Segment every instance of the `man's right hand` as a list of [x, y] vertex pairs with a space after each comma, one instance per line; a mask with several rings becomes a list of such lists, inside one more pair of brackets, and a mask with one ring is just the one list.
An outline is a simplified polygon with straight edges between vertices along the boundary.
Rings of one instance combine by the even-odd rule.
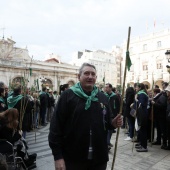
[[60, 160], [56, 160], [55, 163], [55, 170], [66, 170], [65, 163], [64, 159], [58, 159]]

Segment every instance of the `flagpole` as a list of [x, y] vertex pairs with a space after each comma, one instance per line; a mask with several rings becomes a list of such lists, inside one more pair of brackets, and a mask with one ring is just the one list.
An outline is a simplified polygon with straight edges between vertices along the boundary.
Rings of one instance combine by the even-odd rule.
[[[125, 88], [126, 75], [127, 71], [127, 57], [126, 55], [125, 63], [124, 76], [123, 85], [122, 96], [121, 101], [120, 110], [119, 114], [122, 114], [123, 103]], [[116, 138], [115, 145], [113, 158], [111, 170], [113, 170], [115, 162], [117, 150], [118, 140], [120, 129], [120, 127], [118, 127], [117, 134], [116, 133]], [[131, 27], [129, 27], [128, 32], [127, 48], [127, 51], [128, 53], [130, 40]]]

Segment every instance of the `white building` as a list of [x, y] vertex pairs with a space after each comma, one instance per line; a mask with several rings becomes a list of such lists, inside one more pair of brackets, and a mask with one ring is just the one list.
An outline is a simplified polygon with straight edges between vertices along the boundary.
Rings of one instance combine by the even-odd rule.
[[[28, 51], [29, 50], [16, 47], [14, 47], [15, 42], [13, 40], [9, 39], [6, 40], [2, 39], [0, 41], [0, 81], [2, 81], [8, 86], [14, 84], [18, 82], [21, 83], [22, 81], [23, 76], [28, 82], [27, 86], [31, 88], [35, 88], [35, 87], [40, 90], [42, 85], [48, 86], [54, 90], [59, 90], [59, 85], [67, 83], [71, 85], [75, 84], [78, 80], [77, 73], [78, 75], [78, 70], [79, 68], [66, 63], [61, 63], [60, 58], [53, 54], [45, 61], [40, 61], [32, 60], [28, 53]], [[30, 76], [30, 69], [32, 73]]]
[[[144, 84], [148, 84], [149, 88], [151, 88], [153, 83], [152, 83], [154, 78], [154, 80], [155, 84], [159, 85], [161, 89], [161, 82], [164, 81], [168, 82], [170, 81], [169, 77], [169, 73], [167, 71], [166, 65], [168, 65], [167, 55], [165, 55], [165, 52], [170, 49], [170, 30], [166, 29], [159, 32], [151, 33], [151, 34], [134, 37], [130, 39], [130, 45], [129, 49], [130, 53], [130, 57], [133, 65], [132, 65], [130, 70], [127, 74], [127, 83], [133, 84], [136, 82], [143, 82]], [[123, 51], [123, 61], [122, 63], [124, 68], [124, 62], [126, 52], [126, 48], [127, 42], [124, 42]], [[121, 77], [123, 78], [123, 73]]]
[[91, 64], [95, 65], [97, 72], [97, 84], [102, 84], [104, 83], [103, 79], [105, 76], [105, 83], [110, 83], [114, 86], [118, 85], [117, 84], [117, 75], [116, 58], [114, 54], [106, 52], [101, 50], [94, 51], [86, 50], [85, 50], [81, 52], [79, 50], [77, 53], [73, 58], [73, 65], [79, 66], [83, 64], [85, 62], [87, 62]]

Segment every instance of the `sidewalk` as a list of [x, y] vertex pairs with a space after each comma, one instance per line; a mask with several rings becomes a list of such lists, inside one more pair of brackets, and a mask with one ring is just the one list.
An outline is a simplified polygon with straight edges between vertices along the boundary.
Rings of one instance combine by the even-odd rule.
[[[163, 150], [158, 146], [153, 145], [152, 148], [149, 143], [148, 146], [148, 152], [139, 153], [134, 149], [132, 154], [132, 147], [133, 143], [130, 141], [124, 141], [124, 139], [128, 136], [124, 134], [124, 130], [120, 129], [117, 152], [115, 163], [114, 170], [170, 170], [170, 151]], [[37, 135], [37, 141], [35, 144], [34, 137], [34, 132], [32, 132], [28, 133], [27, 140], [28, 140], [29, 152], [36, 152], [38, 156], [37, 159], [37, 168], [34, 170], [54, 170], [54, 162], [52, 154], [51, 156], [51, 151], [48, 145], [48, 135], [49, 123], [47, 126], [38, 130]], [[114, 147], [110, 150], [109, 155], [109, 160], [107, 168], [107, 170], [111, 170], [112, 158], [113, 160]], [[115, 142], [116, 133], [113, 133], [111, 142], [114, 146]]]
[[[160, 149], [161, 145], [158, 146], [152, 145], [152, 148], [148, 142], [148, 152], [136, 152], [136, 149], [134, 148], [132, 153], [132, 150], [133, 142], [129, 141], [124, 141], [124, 140], [127, 136], [128, 135], [124, 134], [124, 130], [122, 129], [121, 128], [118, 143], [117, 154], [115, 162], [114, 170], [170, 170], [170, 151], [168, 151]], [[109, 160], [107, 170], [110, 170], [111, 168], [114, 150], [114, 148], [112, 148], [109, 153]], [[115, 142], [116, 134], [115, 132], [112, 136], [112, 138], [111, 142], [114, 146]]]

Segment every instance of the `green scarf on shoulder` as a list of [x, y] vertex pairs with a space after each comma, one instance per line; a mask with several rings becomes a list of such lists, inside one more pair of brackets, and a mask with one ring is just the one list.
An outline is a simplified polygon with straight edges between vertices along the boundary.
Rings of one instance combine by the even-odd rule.
[[19, 95], [15, 97], [11, 96], [7, 98], [8, 109], [12, 108], [16, 105], [18, 101], [22, 99], [23, 96], [21, 95]]
[[110, 98], [116, 95], [113, 91], [110, 96], [108, 93], [104, 93], [109, 99], [110, 101]]
[[44, 94], [48, 94], [46, 92], [42, 91], [39, 93], [39, 95]]
[[140, 90], [137, 94], [144, 94], [148, 96], [144, 90]]
[[85, 110], [87, 110], [91, 105], [91, 101], [98, 101], [98, 99], [99, 98], [95, 97], [98, 92], [98, 89], [95, 85], [94, 87], [92, 93], [91, 91], [91, 96], [89, 96], [86, 94], [84, 92], [80, 84], [80, 82], [76, 84], [70, 88], [75, 94], [81, 98], [85, 99], [86, 101], [85, 106]]
[[[108, 93], [104, 93], [109, 99], [110, 101], [110, 98], [116, 95], [113, 91], [110, 96]], [[114, 101], [114, 109], [116, 109], [115, 100]]]

